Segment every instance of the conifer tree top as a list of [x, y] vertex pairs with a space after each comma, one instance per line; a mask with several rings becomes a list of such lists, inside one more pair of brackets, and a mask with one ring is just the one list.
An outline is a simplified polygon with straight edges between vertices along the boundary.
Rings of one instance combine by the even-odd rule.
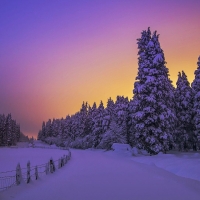
[[200, 56], [198, 57], [197, 68], [194, 73], [195, 74], [195, 78], [192, 84], [192, 87], [193, 89], [196, 93], [200, 91]]
[[199, 55], [197, 64], [200, 68], [200, 57]]

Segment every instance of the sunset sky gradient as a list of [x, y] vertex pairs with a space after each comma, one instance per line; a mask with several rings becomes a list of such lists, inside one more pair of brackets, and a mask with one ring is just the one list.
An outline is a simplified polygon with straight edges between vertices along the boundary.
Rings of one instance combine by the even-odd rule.
[[115, 100], [117, 95], [123, 95], [132, 98], [132, 92], [138, 66], [137, 61], [137, 48], [136, 39], [140, 37], [141, 31], [151, 27], [151, 31], [157, 30], [160, 35], [160, 42], [165, 55], [171, 79], [175, 86], [179, 70], [184, 70], [190, 82], [194, 80], [194, 72], [197, 67], [197, 60], [200, 53], [200, 0], [102, 0], [0, 0], [0, 114], [6, 114], [11, 113], [13, 118], [21, 125], [22, 132], [31, 136], [36, 136], [43, 122], [50, 119], [64, 117], [68, 114], [73, 114], [79, 110], [83, 101], [87, 101], [91, 106], [95, 101], [98, 105], [102, 99], [105, 106], [109, 97]]

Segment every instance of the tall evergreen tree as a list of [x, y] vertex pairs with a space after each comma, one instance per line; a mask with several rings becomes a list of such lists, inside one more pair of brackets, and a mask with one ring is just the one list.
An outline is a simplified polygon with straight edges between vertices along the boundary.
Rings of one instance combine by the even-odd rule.
[[112, 114], [114, 112], [115, 106], [114, 102], [110, 97], [107, 102], [107, 106], [104, 111], [103, 122], [102, 121], [103, 133], [104, 133], [108, 130], [111, 122]]
[[17, 140], [16, 135], [16, 121], [14, 120], [12, 120], [11, 127], [12, 132], [12, 136], [11, 141], [12, 145], [16, 145]]
[[92, 109], [89, 105], [88, 107], [88, 111], [85, 121], [84, 132], [84, 136], [89, 136], [92, 132], [92, 125], [93, 127], [92, 118]]
[[58, 132], [57, 139], [58, 137], [61, 141], [63, 137], [63, 124], [62, 123], [63, 119], [61, 119], [57, 122], [59, 122], [58, 125]]
[[65, 140], [65, 141], [70, 139], [71, 124], [71, 117], [68, 115], [67, 115], [64, 121], [63, 128], [64, 129], [63, 132], [63, 140]]
[[49, 119], [46, 124], [45, 131], [45, 138], [53, 136], [52, 135], [52, 126], [51, 119]]
[[42, 140], [42, 131], [40, 129], [37, 136], [37, 140]]
[[6, 139], [7, 141], [6, 130], [6, 118], [4, 114], [2, 115], [0, 115], [0, 146], [6, 145], [5, 144]]
[[85, 129], [87, 133], [86, 137], [85, 137], [83, 142], [84, 142], [83, 146], [84, 150], [86, 148], [92, 148], [94, 146], [95, 134], [94, 130], [95, 124], [95, 116], [96, 116], [98, 112], [97, 107], [95, 102], [94, 102], [92, 107], [89, 107], [87, 119]]
[[20, 124], [17, 124], [16, 127], [16, 138], [17, 142], [19, 142], [20, 136]]
[[12, 119], [11, 114], [8, 114], [7, 118], [6, 119], [6, 132], [7, 138], [6, 145], [11, 145], [12, 143]]
[[[103, 135], [99, 145], [98, 144], [98, 148], [107, 149], [111, 149], [112, 144], [115, 143], [127, 143], [127, 127], [126, 123], [127, 115], [128, 99], [120, 96], [117, 96], [117, 98], [116, 102], [113, 107], [112, 111], [110, 112], [109, 127], [108, 127]], [[106, 117], [107, 119], [107, 116], [103, 117], [105, 118]], [[113, 104], [111, 103], [110, 103], [111, 105]]]
[[[140, 101], [140, 100], [136, 98], [141, 97], [139, 96], [140, 90], [142, 91], [142, 84], [141, 84], [137, 86], [137, 84], [139, 83], [135, 82], [135, 88], [136, 88], [140, 89], [137, 91], [138, 95], [137, 96], [136, 91], [133, 90], [133, 94], [135, 94], [129, 104], [128, 113], [128, 131], [129, 143], [133, 146], [137, 146], [138, 140], [138, 139], [135, 133], [136, 132], [135, 128], [136, 126], [137, 120], [135, 120], [135, 114], [137, 111]], [[143, 30], [141, 33], [141, 38], [139, 38], [137, 39], [138, 51], [138, 63], [139, 67], [138, 70], [138, 74], [136, 78], [137, 81], [141, 79], [140, 83], [142, 80], [142, 76], [144, 80], [144, 77], [145, 71], [148, 70], [145, 66], [147, 61], [146, 56], [146, 52], [147, 46], [151, 39], [151, 32], [149, 27], [148, 30]]]
[[182, 75], [179, 71], [178, 77], [177, 84], [176, 82], [177, 87], [175, 91], [176, 109], [177, 116], [176, 135], [175, 140], [179, 147], [179, 150], [186, 150], [190, 148], [193, 137], [193, 126], [192, 122], [193, 114], [193, 97], [192, 88], [190, 87], [190, 83], [188, 82], [186, 74], [182, 71]]
[[135, 113], [132, 115], [135, 126], [133, 130], [133, 134], [138, 148], [142, 148], [146, 150], [152, 154], [156, 154], [161, 151], [165, 152], [170, 149], [170, 146], [173, 142], [173, 137], [175, 122], [176, 117], [175, 116], [174, 89], [169, 78], [168, 70], [165, 65], [166, 64], [164, 55], [163, 51], [160, 46], [159, 39], [158, 41], [159, 36], [156, 32], [151, 36], [149, 38], [150, 32], [150, 28], [145, 32], [144, 30], [142, 33], [142, 38], [138, 40], [138, 52], [139, 56], [138, 61], [139, 66], [135, 84], [133, 92], [135, 101]]
[[193, 139], [193, 149], [196, 150], [197, 150], [197, 145], [199, 140], [200, 142], [200, 56], [199, 56], [197, 64], [197, 69], [195, 71], [195, 78], [192, 84], [192, 86], [194, 97], [194, 118], [193, 120], [195, 129]]
[[87, 101], [85, 104], [83, 101], [82, 107], [80, 111], [79, 120], [79, 131], [80, 131], [79, 135], [82, 139], [87, 133], [85, 131], [86, 122], [88, 113], [88, 106]]
[[42, 124], [42, 128], [41, 132], [42, 132], [41, 136], [41, 140], [44, 141], [46, 137], [46, 132], [45, 128], [46, 129], [44, 120]]
[[53, 137], [57, 137], [58, 135], [59, 121], [61, 120], [57, 119], [53, 119], [52, 124], [52, 135]]
[[20, 138], [20, 125], [16, 123], [16, 120], [13, 120], [11, 114], [8, 114], [6, 117], [3, 113], [3, 115], [0, 114], [0, 146], [15, 145], [16, 145], [16, 142], [18, 142]]
[[107, 149], [107, 150], [111, 149], [112, 144], [115, 143], [120, 143], [125, 144], [127, 142], [126, 137], [126, 135], [124, 133], [123, 126], [121, 126], [117, 123], [118, 119], [117, 118], [117, 114], [115, 113], [112, 114], [112, 119], [108, 130], [105, 133], [101, 139], [100, 144], [99, 142], [98, 148]]
[[127, 124], [128, 110], [128, 106], [129, 102], [127, 96], [125, 99], [124, 96], [117, 96], [117, 99], [115, 105], [115, 111], [117, 114], [117, 123], [121, 126], [122, 126], [124, 136], [127, 138]]
[[99, 106], [96, 110], [94, 114], [93, 112], [93, 122], [94, 124], [92, 133], [93, 141], [93, 147], [96, 148], [100, 142], [102, 138], [103, 131], [103, 127], [102, 122], [103, 124], [104, 110], [104, 106], [102, 101], [101, 101]]

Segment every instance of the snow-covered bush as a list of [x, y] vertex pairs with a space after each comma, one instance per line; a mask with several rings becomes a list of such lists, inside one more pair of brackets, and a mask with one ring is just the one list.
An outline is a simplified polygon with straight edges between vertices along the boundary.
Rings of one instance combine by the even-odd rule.
[[52, 145], [54, 144], [59, 147], [65, 147], [65, 145], [62, 140], [61, 138], [53, 137], [46, 137], [48, 138], [44, 138], [46, 139], [44, 140], [47, 144]]

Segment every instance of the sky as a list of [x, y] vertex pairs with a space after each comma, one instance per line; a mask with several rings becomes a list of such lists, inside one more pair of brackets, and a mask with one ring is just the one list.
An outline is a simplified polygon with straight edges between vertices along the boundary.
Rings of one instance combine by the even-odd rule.
[[11, 113], [13, 118], [20, 124], [22, 132], [27, 135], [36, 137], [43, 121], [55, 118], [64, 118], [75, 113], [80, 110], [83, 101], [92, 105], [95, 101], [98, 106], [102, 99], [105, 105], [110, 96], [114, 101], [117, 95], [122, 95], [131, 99], [133, 95], [132, 91], [138, 68], [137, 57], [137, 38], [141, 37], [141, 32], [151, 26], [151, 32], [156, 30], [160, 36], [160, 43], [165, 55], [166, 65], [169, 69], [170, 78], [176, 86], [178, 72], [184, 70], [190, 83], [194, 80], [194, 72], [197, 67], [197, 60], [200, 53], [200, 11], [200, 0], [115, 0], [8, 0], [0, 0], [0, 114], [6, 114]]

